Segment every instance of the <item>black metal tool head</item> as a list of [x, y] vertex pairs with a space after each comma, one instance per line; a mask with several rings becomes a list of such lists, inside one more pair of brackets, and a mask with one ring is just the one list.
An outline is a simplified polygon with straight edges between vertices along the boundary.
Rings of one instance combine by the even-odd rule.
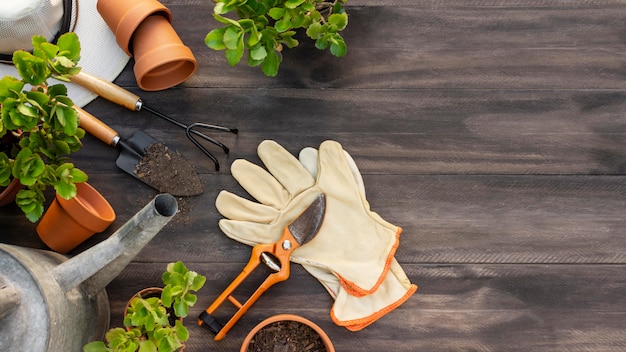
[[326, 208], [326, 197], [324, 193], [318, 195], [308, 208], [287, 227], [300, 246], [313, 239], [318, 232], [323, 221]]

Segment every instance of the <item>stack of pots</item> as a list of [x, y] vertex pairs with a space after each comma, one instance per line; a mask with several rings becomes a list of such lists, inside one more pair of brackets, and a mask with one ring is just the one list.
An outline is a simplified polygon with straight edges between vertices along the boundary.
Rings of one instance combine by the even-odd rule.
[[130, 56], [135, 60], [134, 71], [138, 86], [142, 89], [148, 91], [156, 91], [172, 87], [187, 80], [197, 70], [197, 61], [189, 48], [184, 45], [172, 26], [172, 15], [170, 10], [156, 0], [99, 0], [97, 6], [99, 12], [116, 37], [117, 44]]

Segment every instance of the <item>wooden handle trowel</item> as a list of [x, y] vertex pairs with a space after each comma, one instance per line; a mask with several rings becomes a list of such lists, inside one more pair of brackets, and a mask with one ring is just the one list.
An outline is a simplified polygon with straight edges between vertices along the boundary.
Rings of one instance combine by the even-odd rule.
[[171, 194], [175, 196], [192, 196], [201, 194], [204, 190], [203, 184], [192, 165], [179, 153], [172, 151], [163, 144], [141, 131], [137, 131], [127, 140], [123, 140], [116, 131], [97, 118], [81, 108], [74, 106], [78, 112], [80, 127], [95, 137], [109, 145], [116, 147], [121, 151], [116, 161], [116, 165], [122, 170], [161, 192]]

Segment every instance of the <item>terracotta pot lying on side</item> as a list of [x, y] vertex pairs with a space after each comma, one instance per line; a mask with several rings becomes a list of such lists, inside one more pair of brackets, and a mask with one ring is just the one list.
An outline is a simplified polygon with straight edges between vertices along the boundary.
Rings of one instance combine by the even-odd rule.
[[112, 207], [100, 193], [87, 183], [78, 183], [77, 188], [77, 196], [68, 200], [64, 199], [57, 194], [50, 206], [44, 214], [36, 229], [39, 236], [46, 245], [53, 250], [60, 253], [67, 253], [96, 233], [104, 231], [115, 219], [116, 215]]

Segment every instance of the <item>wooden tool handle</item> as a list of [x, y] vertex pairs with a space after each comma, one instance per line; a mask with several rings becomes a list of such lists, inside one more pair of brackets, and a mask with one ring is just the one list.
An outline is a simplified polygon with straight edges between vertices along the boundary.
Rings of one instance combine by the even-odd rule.
[[116, 146], [119, 139], [119, 134], [113, 129], [97, 118], [81, 108], [77, 106], [73, 106], [77, 111], [79, 115], [79, 123], [80, 127], [95, 137], [104, 142], [112, 146]]
[[105, 99], [120, 105], [134, 111], [141, 109], [140, 97], [125, 89], [101, 78], [82, 71], [77, 74], [71, 76], [71, 81], [97, 94], [101, 97]]

